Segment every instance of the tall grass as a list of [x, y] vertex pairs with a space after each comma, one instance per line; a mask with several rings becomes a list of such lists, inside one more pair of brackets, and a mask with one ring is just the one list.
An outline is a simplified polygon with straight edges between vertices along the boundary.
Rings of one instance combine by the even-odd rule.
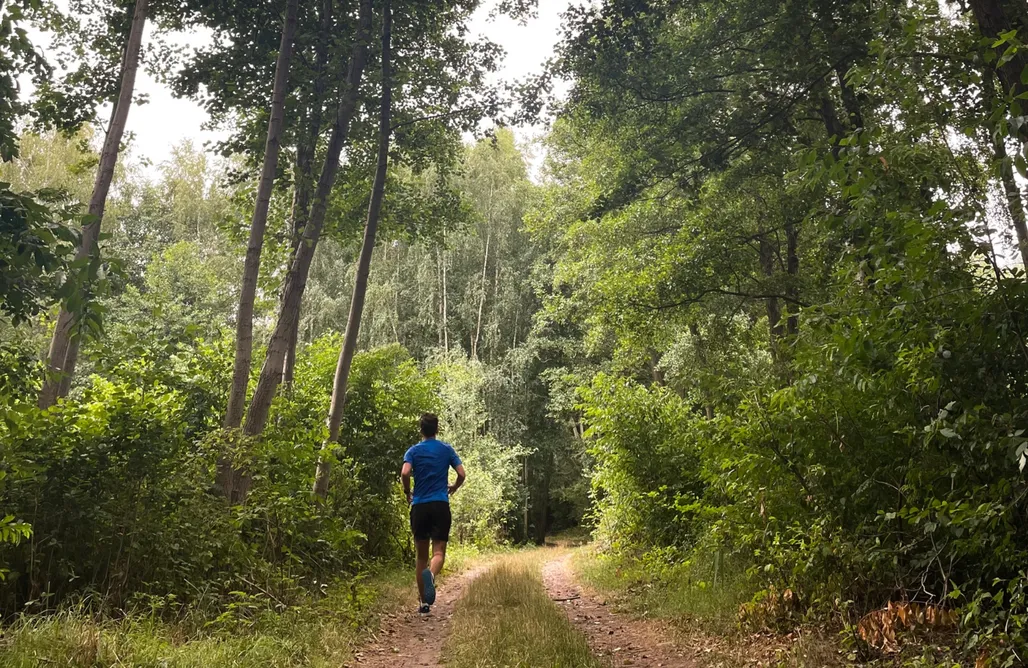
[[456, 609], [444, 655], [448, 668], [598, 668], [603, 665], [590, 651], [585, 637], [572, 626], [563, 611], [557, 608], [546, 593], [540, 574], [539, 551], [506, 558], [473, 582]]
[[330, 666], [336, 667], [352, 657], [354, 647], [360, 642], [363, 630], [373, 624], [376, 613], [413, 601], [412, 577], [405, 571], [389, 570], [361, 584], [352, 583], [335, 588], [323, 599], [282, 611], [242, 609], [234, 616], [221, 616], [203, 621], [199, 615], [187, 614], [171, 621], [139, 611], [114, 619], [93, 613], [83, 607], [46, 615], [24, 616], [0, 629], [0, 668], [26, 668], [51, 665], [72, 668], [126, 667], [183, 668]]
[[715, 554], [695, 552], [688, 561], [672, 562], [663, 561], [653, 555], [643, 559], [603, 555], [589, 548], [578, 551], [573, 561], [577, 573], [589, 586], [620, 597], [635, 612], [644, 616], [686, 622], [713, 632], [725, 632], [735, 629], [740, 605], [752, 598], [754, 591], [743, 564], [720, 558]]

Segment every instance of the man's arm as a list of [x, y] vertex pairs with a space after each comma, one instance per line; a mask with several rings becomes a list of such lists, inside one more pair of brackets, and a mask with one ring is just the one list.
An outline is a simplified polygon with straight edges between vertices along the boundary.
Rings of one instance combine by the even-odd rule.
[[401, 471], [401, 477], [403, 488], [408, 504], [412, 502], [411, 482], [412, 466], [411, 462], [404, 462]]
[[452, 495], [462, 486], [466, 478], [466, 473], [462, 464], [460, 464], [455, 467], [457, 474], [457, 478], [455, 482], [448, 487], [448, 493]]

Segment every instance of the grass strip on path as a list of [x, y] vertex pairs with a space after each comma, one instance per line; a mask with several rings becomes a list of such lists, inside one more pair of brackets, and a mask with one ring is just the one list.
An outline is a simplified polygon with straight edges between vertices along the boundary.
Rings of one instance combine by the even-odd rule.
[[584, 636], [571, 625], [564, 612], [554, 605], [545, 591], [540, 572], [542, 554], [547, 550], [538, 550], [504, 559], [474, 581], [457, 607], [444, 653], [446, 665], [450, 668], [464, 668], [523, 667], [598, 668], [603, 665], [591, 652]]

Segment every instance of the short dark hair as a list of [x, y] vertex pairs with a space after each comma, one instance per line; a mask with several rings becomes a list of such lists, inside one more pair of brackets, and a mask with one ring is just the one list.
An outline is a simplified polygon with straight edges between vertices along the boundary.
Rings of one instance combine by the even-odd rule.
[[438, 431], [438, 415], [431, 413], [424, 413], [420, 419], [420, 431], [423, 436], [428, 437], [433, 437], [437, 435]]

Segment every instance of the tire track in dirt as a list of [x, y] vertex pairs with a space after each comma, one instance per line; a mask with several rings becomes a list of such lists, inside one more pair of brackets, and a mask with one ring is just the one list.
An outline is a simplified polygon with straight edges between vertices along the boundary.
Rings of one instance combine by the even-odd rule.
[[441, 656], [443, 647], [449, 635], [452, 615], [456, 604], [470, 583], [488, 569], [488, 565], [483, 565], [456, 576], [448, 577], [438, 585], [436, 602], [432, 607], [432, 612], [426, 615], [419, 614], [414, 608], [382, 616], [379, 629], [366, 644], [356, 651], [352, 660], [345, 664], [346, 668], [399, 668], [442, 667]]
[[543, 567], [543, 580], [550, 598], [563, 609], [572, 623], [585, 634], [595, 655], [616, 668], [631, 666], [637, 668], [697, 668], [697, 663], [685, 655], [685, 650], [678, 648], [652, 624], [642, 620], [631, 619], [626, 615], [613, 612], [604, 600], [580, 586], [576, 581], [570, 563], [572, 553], [566, 553], [546, 562]]

